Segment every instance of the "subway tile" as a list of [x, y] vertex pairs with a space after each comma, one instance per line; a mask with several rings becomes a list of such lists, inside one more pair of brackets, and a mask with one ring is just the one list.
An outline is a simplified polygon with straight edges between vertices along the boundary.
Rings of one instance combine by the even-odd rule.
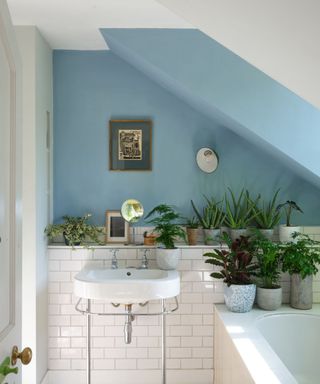
[[181, 359], [181, 369], [201, 369], [202, 367], [202, 359], [199, 359], [191, 358], [189, 359]]
[[71, 360], [71, 369], [74, 370], [85, 370], [87, 365], [87, 363], [86, 359], [75, 359]]
[[70, 316], [64, 316], [50, 315], [48, 319], [48, 325], [51, 326], [69, 326], [70, 324]]
[[100, 370], [107, 370], [114, 369], [115, 367], [115, 363], [114, 359], [94, 359], [93, 362], [93, 369]]
[[182, 260], [187, 259], [192, 259], [190, 260], [198, 259], [202, 259], [202, 250], [198, 248], [196, 249], [191, 249], [185, 248], [187, 249], [183, 249], [182, 252], [181, 256]]
[[198, 303], [202, 303], [203, 294], [199, 293], [181, 293], [180, 298], [181, 303], [187, 303], [185, 304], [191, 303], [189, 304]]
[[171, 348], [172, 347], [180, 347], [181, 345], [181, 337], [179, 336], [168, 336], [167, 335], [166, 340], [167, 347]]
[[70, 338], [66, 337], [49, 337], [48, 342], [49, 349], [50, 348], [69, 348], [70, 346]]
[[81, 261], [73, 260], [66, 260], [64, 261], [60, 261], [60, 270], [63, 271], [80, 271], [82, 268], [82, 263]]
[[49, 304], [48, 307], [48, 315], [59, 315], [60, 313], [60, 305], [56, 304]]
[[181, 337], [181, 346], [184, 347], [198, 347], [202, 346], [202, 337], [198, 336], [193, 336], [189, 337]]
[[136, 359], [118, 359], [114, 362], [116, 363], [115, 368], [118, 369], [127, 370], [136, 369], [137, 367], [137, 363]]
[[212, 336], [213, 334], [213, 330], [214, 330], [213, 326], [201, 326], [197, 325], [199, 326], [193, 326], [193, 335], [196, 336]]
[[61, 294], [63, 293], [56, 294], [52, 294], [52, 293], [48, 295], [49, 303], [50, 304], [67, 304], [71, 303], [71, 295], [69, 294]]
[[60, 348], [48, 348], [48, 358], [51, 359], [60, 359]]
[[73, 283], [71, 282], [61, 282], [60, 285], [60, 292], [63, 293], [72, 293], [73, 291]]
[[192, 348], [188, 347], [181, 347], [179, 348], [170, 348], [169, 351], [169, 356], [175, 358], [191, 358], [192, 356]]
[[59, 293], [60, 291], [60, 283], [58, 282], [53, 282], [49, 281], [48, 284], [48, 293]]
[[59, 271], [61, 272], [49, 272], [48, 274], [48, 278], [50, 282], [69, 282], [71, 281], [71, 277], [70, 272], [63, 272]]
[[168, 329], [168, 335], [173, 336], [191, 336], [192, 334], [192, 326], [169, 326]]
[[201, 348], [193, 348], [192, 351], [193, 357], [198, 358], [212, 358], [213, 360], [213, 348], [209, 348], [203, 347]]
[[160, 345], [159, 341], [159, 337], [138, 337], [137, 340], [137, 346], [140, 347], [156, 347]]
[[202, 325], [202, 315], [195, 315], [191, 314], [193, 315], [181, 315], [181, 325]]
[[181, 367], [181, 360], [176, 358], [170, 358], [169, 360], [168, 358], [166, 363], [167, 369], [180, 369]]
[[202, 272], [196, 271], [183, 271], [181, 274], [181, 281], [190, 281], [194, 282], [197, 281], [201, 281], [202, 279]]
[[[126, 357], [129, 358], [136, 358], [138, 359], [143, 358], [147, 358], [148, 356], [148, 348], [133, 348], [129, 349], [126, 349]], [[158, 356], [157, 357], [158, 359]]]
[[125, 358], [126, 356], [126, 352], [125, 348], [104, 348], [105, 358], [114, 358], [116, 359], [121, 358]]
[[159, 369], [160, 365], [160, 363], [159, 359], [140, 359], [140, 357], [137, 361], [137, 368], [140, 369]]
[[93, 347], [100, 348], [106, 348], [113, 347], [114, 345], [114, 338], [112, 337], [94, 337], [92, 338], [93, 342]]
[[68, 359], [49, 359], [48, 362], [48, 369], [51, 370], [69, 370], [71, 366], [70, 360]]
[[81, 349], [69, 348], [61, 348], [61, 359], [78, 359], [82, 357]]
[[61, 327], [61, 336], [64, 337], [77, 337], [82, 336], [82, 327], [68, 326], [70, 327]]
[[161, 357], [161, 348], [159, 347], [157, 348], [148, 348], [148, 357], [151, 358], [156, 358], [160, 359]]
[[48, 248], [47, 253], [48, 260], [67, 260], [71, 259], [71, 250], [69, 249], [49, 249]]
[[60, 261], [58, 260], [49, 260], [48, 263], [48, 271], [60, 271]]

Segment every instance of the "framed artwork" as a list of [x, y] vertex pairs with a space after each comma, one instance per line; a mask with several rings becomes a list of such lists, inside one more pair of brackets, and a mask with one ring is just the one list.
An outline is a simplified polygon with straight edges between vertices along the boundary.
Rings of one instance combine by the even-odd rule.
[[110, 120], [109, 125], [109, 169], [113, 171], [151, 171], [152, 167], [152, 122], [149, 120]]
[[120, 211], [116, 211], [106, 210], [106, 243], [124, 243], [128, 242], [129, 238], [129, 224], [125, 221], [121, 215]]

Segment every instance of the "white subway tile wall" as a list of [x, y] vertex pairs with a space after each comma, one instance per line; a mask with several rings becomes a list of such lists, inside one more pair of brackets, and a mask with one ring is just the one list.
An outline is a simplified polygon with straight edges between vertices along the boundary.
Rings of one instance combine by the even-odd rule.
[[[214, 324], [213, 303], [223, 303], [223, 285], [221, 281], [212, 279], [210, 275], [213, 267], [205, 262], [204, 253], [210, 251], [209, 247], [204, 246], [186, 247], [182, 248], [180, 263], [178, 269], [181, 275], [181, 293], [179, 299], [179, 311], [167, 316], [167, 369], [172, 370], [204, 370], [207, 374], [208, 384], [212, 382], [213, 356], [213, 330]], [[105, 264], [109, 269], [112, 255], [108, 247], [101, 247], [86, 249], [77, 248], [73, 249], [58, 245], [48, 247], [49, 273], [49, 320], [49, 370], [85, 370], [86, 342], [86, 318], [75, 310], [76, 299], [73, 294], [73, 276], [87, 264]], [[123, 334], [124, 319], [119, 316], [94, 316], [92, 323], [92, 365], [94, 370], [159, 370], [161, 362], [161, 325], [160, 318], [152, 317], [137, 317], [133, 323], [133, 336], [131, 345], [125, 345]], [[141, 249], [120, 249], [118, 255], [119, 267], [140, 266], [143, 253]], [[283, 301], [287, 303], [289, 299], [289, 275], [282, 275]], [[314, 279], [314, 302], [320, 302], [320, 272]], [[93, 310], [98, 311], [115, 312], [114, 308], [103, 302], [94, 302]], [[320, 227], [306, 227], [302, 229], [315, 239], [320, 240]], [[153, 312], [160, 309], [160, 303], [153, 302], [144, 308], [135, 307], [135, 311], [146, 311]], [[150, 248], [149, 267], [156, 267], [155, 250]]]

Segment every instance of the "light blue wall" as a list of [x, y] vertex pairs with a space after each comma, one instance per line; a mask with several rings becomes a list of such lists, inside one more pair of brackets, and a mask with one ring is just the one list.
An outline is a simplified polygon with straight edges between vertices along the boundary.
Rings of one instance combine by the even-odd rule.
[[121, 57], [134, 65], [199, 110], [209, 116], [215, 118], [219, 116], [224, 119], [230, 128], [255, 144], [264, 148], [268, 146], [273, 153], [302, 175], [320, 186], [320, 145], [320, 111], [209, 37], [198, 30], [192, 29], [102, 29], [102, 33], [111, 49]]
[[[238, 136], [216, 120], [209, 119], [172, 95], [131, 66], [109, 51], [101, 52], [54, 51], [54, 220], [58, 222], [63, 214], [80, 215], [86, 212], [93, 212], [96, 224], [104, 224], [104, 212], [108, 209], [118, 209], [124, 200], [131, 197], [141, 200], [147, 211], [157, 204], [163, 202], [175, 205], [185, 215], [191, 214], [190, 201], [191, 197], [200, 205], [202, 201], [201, 193], [221, 197], [226, 187], [230, 186], [237, 191], [244, 186], [255, 192], [261, 192], [268, 196], [281, 185], [283, 198], [290, 198], [300, 203], [306, 213], [298, 218], [300, 223], [309, 224], [319, 224], [320, 202], [318, 189], [300, 178], [274, 158]], [[153, 172], [109, 172], [108, 167], [108, 121], [113, 118], [151, 118], [153, 122]], [[220, 166], [215, 173], [208, 175], [201, 172], [195, 164], [195, 156], [197, 149], [203, 146], [210, 146], [218, 152], [220, 159]]]

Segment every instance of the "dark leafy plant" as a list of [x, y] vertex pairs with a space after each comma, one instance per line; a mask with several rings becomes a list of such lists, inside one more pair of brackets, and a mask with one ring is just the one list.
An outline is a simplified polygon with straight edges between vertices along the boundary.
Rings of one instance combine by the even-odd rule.
[[260, 206], [258, 201], [253, 205], [253, 210], [255, 217], [255, 221], [258, 227], [262, 229], [273, 229], [280, 221], [281, 217], [281, 213], [276, 204], [278, 195], [280, 190], [279, 188], [275, 193], [271, 201], [267, 203], [263, 202]]
[[222, 202], [217, 202], [213, 199], [209, 199], [205, 197], [207, 204], [203, 209], [202, 215], [196, 207], [193, 201], [191, 199], [191, 204], [199, 222], [203, 229], [212, 229], [219, 228], [223, 223], [225, 219], [225, 214], [222, 209]]
[[318, 265], [320, 262], [320, 242], [312, 239], [307, 235], [296, 232], [291, 236], [297, 242], [289, 242], [280, 244], [279, 246], [281, 250], [283, 263], [282, 266], [282, 272], [288, 272], [290, 275], [295, 274], [299, 274], [303, 279], [308, 276], [315, 275], [318, 271]]
[[252, 284], [252, 278], [256, 273], [258, 267], [256, 263], [253, 262], [254, 250], [249, 238], [242, 236], [238, 239], [232, 242], [229, 236], [225, 232], [222, 237], [223, 241], [229, 246], [229, 250], [216, 250], [203, 255], [209, 258], [205, 262], [222, 268], [219, 272], [215, 272], [211, 273], [211, 277], [221, 279], [229, 286], [232, 284], [239, 285], [243, 285]]
[[273, 242], [266, 238], [257, 230], [256, 233], [252, 240], [252, 245], [254, 250], [254, 254], [256, 258], [258, 265], [257, 275], [256, 275], [259, 280], [259, 284], [262, 288], [266, 288], [271, 289], [280, 287], [279, 282], [281, 270], [281, 255], [280, 248], [278, 244]]
[[164, 204], [160, 204], [154, 208], [149, 212], [145, 218], [146, 219], [154, 215], [159, 215], [157, 216], [147, 222], [155, 226], [154, 230], [158, 235], [155, 242], [163, 244], [166, 249], [174, 249], [175, 245], [174, 243], [176, 238], [181, 238], [186, 241], [185, 233], [181, 227], [176, 221], [182, 218], [171, 206]]
[[283, 208], [285, 213], [286, 219], [286, 226], [291, 226], [291, 216], [294, 210], [299, 212], [302, 213], [303, 213], [302, 209], [293, 201], [289, 201], [289, 200], [284, 203], [278, 205], [276, 209], [280, 212]]
[[229, 201], [226, 195], [225, 201], [226, 209], [226, 215], [225, 222], [228, 227], [234, 229], [243, 229], [247, 227], [257, 216], [257, 212], [255, 212], [255, 208], [260, 198], [259, 194], [255, 200], [250, 198], [249, 192], [242, 189], [237, 199], [231, 188], [228, 188], [230, 196]]
[[97, 227], [93, 225], [88, 224], [87, 222], [92, 215], [91, 214], [87, 214], [81, 217], [74, 217], [67, 215], [63, 216], [64, 223], [60, 224], [51, 224], [46, 227], [45, 232], [49, 239], [53, 239], [59, 235], [63, 234], [66, 244], [71, 246], [80, 245], [87, 245], [86, 239], [99, 244], [103, 244], [99, 239], [99, 235], [103, 234], [103, 231]]

